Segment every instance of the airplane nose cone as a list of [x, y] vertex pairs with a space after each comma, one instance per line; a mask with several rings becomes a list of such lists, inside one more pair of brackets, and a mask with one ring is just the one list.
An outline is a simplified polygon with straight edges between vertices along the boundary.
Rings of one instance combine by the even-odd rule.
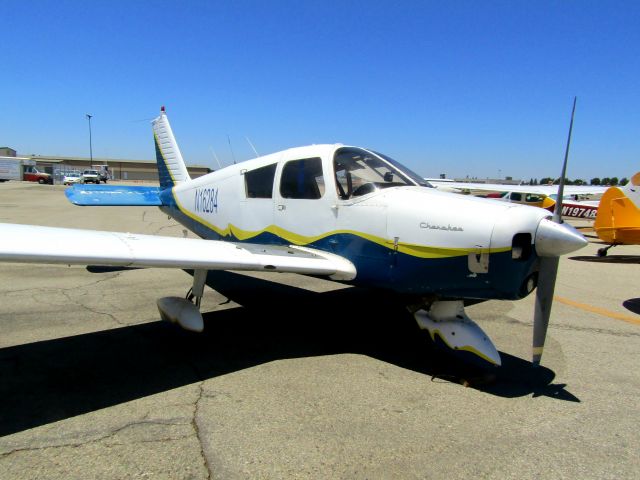
[[586, 246], [588, 242], [582, 234], [577, 231], [574, 227], [565, 223], [561, 224], [556, 223], [544, 217], [540, 222], [536, 231], [534, 244], [537, 254], [541, 257], [558, 257], [565, 254], [570, 253]]

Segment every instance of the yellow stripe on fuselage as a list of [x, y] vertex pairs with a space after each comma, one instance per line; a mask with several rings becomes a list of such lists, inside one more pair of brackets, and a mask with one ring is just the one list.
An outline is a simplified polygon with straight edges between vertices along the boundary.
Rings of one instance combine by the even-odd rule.
[[[185, 215], [200, 224], [214, 231], [219, 235], [223, 237], [232, 235], [239, 240], [245, 241], [264, 233], [270, 233], [294, 245], [308, 245], [327, 237], [339, 234], [348, 234], [357, 236], [382, 246], [391, 250], [395, 249], [393, 241], [362, 232], [351, 230], [334, 230], [315, 236], [304, 236], [284, 229], [276, 225], [270, 225], [261, 230], [255, 231], [247, 231], [230, 224], [223, 229], [208, 222], [184, 207], [180, 202], [173, 188], [172, 195], [180, 211]], [[418, 258], [447, 258], [459, 256], [465, 256], [471, 253], [477, 254], [486, 253], [497, 253], [510, 251], [512, 247], [504, 247], [489, 249], [436, 247], [399, 242], [396, 248], [399, 252]]]

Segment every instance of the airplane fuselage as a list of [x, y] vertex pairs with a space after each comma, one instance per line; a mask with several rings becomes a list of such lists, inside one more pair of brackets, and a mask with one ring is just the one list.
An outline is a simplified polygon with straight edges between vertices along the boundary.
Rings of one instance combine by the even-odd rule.
[[[540, 220], [550, 215], [544, 209], [508, 204], [442, 192], [418, 184], [398, 164], [381, 167], [383, 160], [371, 151], [337, 144], [294, 148], [227, 167], [197, 179], [179, 184], [161, 194], [164, 211], [202, 238], [247, 242], [255, 244], [304, 245], [345, 257], [356, 266], [357, 275], [352, 284], [390, 289], [403, 294], [420, 295], [436, 294], [441, 298], [517, 299], [526, 296], [535, 286], [538, 257], [532, 245]], [[360, 166], [363, 159], [373, 159], [371, 172]], [[366, 177], [384, 169], [379, 179]]]

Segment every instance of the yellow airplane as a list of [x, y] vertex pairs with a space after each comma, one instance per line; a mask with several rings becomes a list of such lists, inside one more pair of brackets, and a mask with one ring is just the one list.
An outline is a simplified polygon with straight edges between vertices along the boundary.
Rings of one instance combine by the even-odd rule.
[[602, 195], [594, 224], [594, 229], [598, 237], [609, 245], [598, 250], [598, 256], [606, 256], [609, 249], [617, 245], [631, 245], [640, 244], [640, 171], [631, 178], [627, 185], [622, 188], [616, 187], [611, 187]]

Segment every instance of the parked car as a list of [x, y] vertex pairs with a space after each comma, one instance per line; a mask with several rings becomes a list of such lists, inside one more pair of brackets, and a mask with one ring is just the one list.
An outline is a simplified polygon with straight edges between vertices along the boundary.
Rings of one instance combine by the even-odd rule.
[[23, 180], [26, 181], [38, 182], [40, 184], [53, 184], [53, 178], [50, 174], [43, 172], [39, 171], [35, 166], [29, 165], [24, 166], [24, 171]]
[[99, 184], [100, 182], [100, 174], [97, 170], [93, 170], [89, 169], [90, 170], [84, 170], [82, 177], [83, 179], [83, 183], [92, 183]]
[[63, 178], [63, 183], [64, 185], [68, 185], [80, 183], [84, 183], [83, 176], [78, 172], [70, 172], [72, 173], [67, 173]]

